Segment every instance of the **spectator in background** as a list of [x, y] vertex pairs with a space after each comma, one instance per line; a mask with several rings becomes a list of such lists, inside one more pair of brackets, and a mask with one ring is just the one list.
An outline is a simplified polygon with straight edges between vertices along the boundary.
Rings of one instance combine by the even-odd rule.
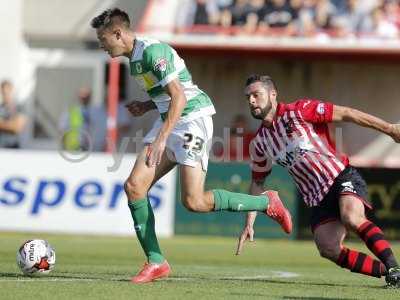
[[315, 8], [315, 12], [314, 19], [317, 25], [317, 27], [325, 30], [329, 30], [331, 27], [331, 21], [333, 17], [337, 12], [336, 7], [328, 0], [317, 0], [317, 2]]
[[[219, 6], [221, 10], [220, 14], [219, 23], [223, 28], [228, 28], [232, 26], [236, 26], [235, 33], [243, 33], [250, 34], [254, 32], [257, 28], [258, 22], [258, 17], [254, 14], [254, 10], [250, 4], [251, 0], [236, 0], [230, 5], [221, 5]], [[227, 31], [231, 33], [233, 31]]]
[[328, 35], [324, 31], [331, 29], [331, 21], [336, 12], [335, 6], [328, 0], [307, 0], [303, 1], [295, 0], [291, 0], [292, 6], [296, 3], [296, 7], [299, 11], [299, 32], [301, 36], [323, 38], [327, 39]]
[[216, 4], [219, 11], [217, 25], [221, 26], [223, 28], [229, 28], [232, 24], [232, 15], [230, 11], [230, 10], [234, 3], [234, 0], [214, 0]]
[[266, 5], [265, 0], [249, 0], [249, 11], [246, 17], [246, 22], [243, 27], [243, 32], [247, 34], [255, 34], [258, 29], [259, 21], [260, 15], [259, 17], [259, 12], [263, 10], [265, 6]]
[[182, 0], [180, 4], [180, 8], [178, 11], [176, 29], [178, 33], [184, 32], [188, 28], [192, 27], [194, 25], [218, 25], [220, 16], [217, 0]]
[[398, 28], [400, 28], [400, 5], [398, 0], [388, 0], [384, 2], [383, 8], [385, 15], [385, 19], [389, 22], [393, 24]]
[[384, 9], [381, 7], [377, 7], [372, 11], [371, 16], [371, 25], [369, 29], [368, 27], [368, 32], [372, 33], [373, 36], [379, 38], [390, 39], [394, 39], [399, 37], [399, 33], [398, 29], [395, 24], [388, 21], [386, 17]]
[[1, 91], [2, 101], [0, 105], [0, 147], [5, 148], [20, 148], [19, 135], [23, 130], [26, 124], [26, 118], [22, 111], [22, 107], [15, 102], [14, 95], [14, 88], [12, 83], [7, 80], [1, 81]]
[[295, 23], [298, 19], [298, 12], [291, 6], [290, 1], [286, 0], [272, 0], [259, 12], [260, 24], [260, 28], [263, 32], [268, 33], [271, 28], [275, 29], [279, 28], [284, 30], [283, 32], [279, 32], [279, 34], [292, 35], [296, 32], [296, 23]]
[[81, 87], [78, 92], [78, 102], [70, 107], [61, 117], [59, 127], [63, 135], [62, 144], [63, 142], [63, 149], [71, 151], [86, 151], [90, 150], [95, 151], [105, 151], [106, 133], [106, 124], [107, 116], [103, 108], [91, 105], [91, 90], [87, 87]]
[[193, 25], [215, 25], [218, 23], [219, 17], [219, 12], [217, 3], [213, 0], [195, 0], [194, 16]]
[[315, 23], [317, 28], [326, 30], [330, 28], [331, 19], [337, 13], [335, 6], [328, 0], [305, 0], [303, 5], [299, 13], [301, 21], [304, 19], [311, 19]]
[[252, 8], [249, 2], [249, 0], [236, 0], [233, 6], [231, 6], [230, 11], [230, 12], [232, 16], [232, 25], [237, 26], [242, 26], [246, 24], [247, 20], [247, 16], [252, 12]]
[[366, 13], [360, 0], [346, 0], [346, 8], [344, 12], [335, 16], [332, 21], [332, 25], [336, 30], [336, 37], [347, 37], [356, 35], [363, 31], [364, 26], [368, 16]]
[[232, 14], [229, 8], [223, 8], [220, 12], [219, 24], [221, 27], [226, 29], [227, 28], [231, 27], [233, 23]]

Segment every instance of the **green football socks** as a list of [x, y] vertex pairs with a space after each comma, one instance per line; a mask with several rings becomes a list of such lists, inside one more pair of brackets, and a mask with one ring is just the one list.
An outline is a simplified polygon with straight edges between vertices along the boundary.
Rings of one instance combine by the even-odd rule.
[[155, 221], [154, 217], [153, 210], [150, 203], [147, 198], [144, 198], [139, 200], [133, 201], [128, 201], [128, 205], [131, 212], [132, 217], [137, 237], [148, 259], [149, 263], [154, 263], [158, 264], [163, 263], [165, 259], [162, 255], [158, 242], [155, 231]]
[[267, 208], [269, 201], [268, 196], [264, 195], [256, 196], [245, 194], [231, 192], [224, 190], [218, 189], [213, 190], [215, 206], [214, 209], [216, 211], [236, 211], [234, 212], [243, 211], [260, 211], [264, 212]]

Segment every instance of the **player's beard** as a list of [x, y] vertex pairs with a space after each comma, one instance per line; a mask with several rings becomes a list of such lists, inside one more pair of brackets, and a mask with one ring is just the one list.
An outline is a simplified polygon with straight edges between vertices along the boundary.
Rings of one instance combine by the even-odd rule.
[[265, 108], [257, 107], [255, 108], [260, 110], [258, 111], [260, 112], [256, 112], [252, 107], [251, 112], [252, 115], [255, 119], [264, 120], [266, 116], [267, 116], [270, 111], [272, 107], [272, 105], [270, 101], [269, 101], [267, 105], [267, 106], [263, 107]]

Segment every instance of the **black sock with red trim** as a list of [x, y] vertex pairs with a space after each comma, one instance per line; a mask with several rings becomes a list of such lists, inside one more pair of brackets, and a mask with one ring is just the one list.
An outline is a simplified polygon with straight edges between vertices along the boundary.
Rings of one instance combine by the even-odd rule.
[[340, 255], [336, 263], [336, 264], [353, 272], [375, 277], [380, 278], [381, 276], [386, 274], [386, 268], [384, 264], [368, 255], [360, 252], [343, 247], [341, 251]]
[[383, 233], [381, 229], [373, 223], [367, 220], [359, 227], [357, 231], [360, 238], [364, 241], [366, 245], [375, 256], [385, 265], [387, 270], [394, 267], [399, 266], [395, 258], [389, 242], [385, 238]]

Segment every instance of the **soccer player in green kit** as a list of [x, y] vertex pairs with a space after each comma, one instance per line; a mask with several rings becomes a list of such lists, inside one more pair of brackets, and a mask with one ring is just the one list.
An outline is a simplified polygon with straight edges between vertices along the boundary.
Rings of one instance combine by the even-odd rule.
[[104, 12], [93, 19], [91, 25], [96, 31], [101, 48], [112, 57], [124, 56], [130, 59], [131, 75], [148, 94], [152, 100], [146, 102], [134, 101], [126, 107], [135, 116], [140, 116], [150, 110], [157, 109], [161, 115], [144, 139], [144, 149], [139, 153], [131, 173], [125, 183], [125, 189], [128, 199], [128, 204], [135, 226], [137, 237], [147, 257], [147, 262], [137, 275], [132, 278], [132, 283], [144, 283], [168, 276], [171, 270], [160, 249], [155, 232], [155, 223], [153, 211], [147, 197], [148, 191], [153, 184], [177, 165], [180, 167], [182, 204], [190, 211], [199, 212], [226, 211], [256, 211], [263, 212], [280, 224], [286, 233], [291, 233], [292, 223], [290, 213], [283, 205], [276, 191], [266, 191], [258, 196], [230, 192], [219, 189], [204, 192], [204, 185], [208, 160], [208, 149], [207, 144], [212, 138], [213, 126], [212, 115], [216, 113], [211, 99], [192, 82], [191, 75], [176, 51], [167, 44], [155, 40], [136, 37], [130, 26], [130, 21], [126, 12], [116, 8]]

